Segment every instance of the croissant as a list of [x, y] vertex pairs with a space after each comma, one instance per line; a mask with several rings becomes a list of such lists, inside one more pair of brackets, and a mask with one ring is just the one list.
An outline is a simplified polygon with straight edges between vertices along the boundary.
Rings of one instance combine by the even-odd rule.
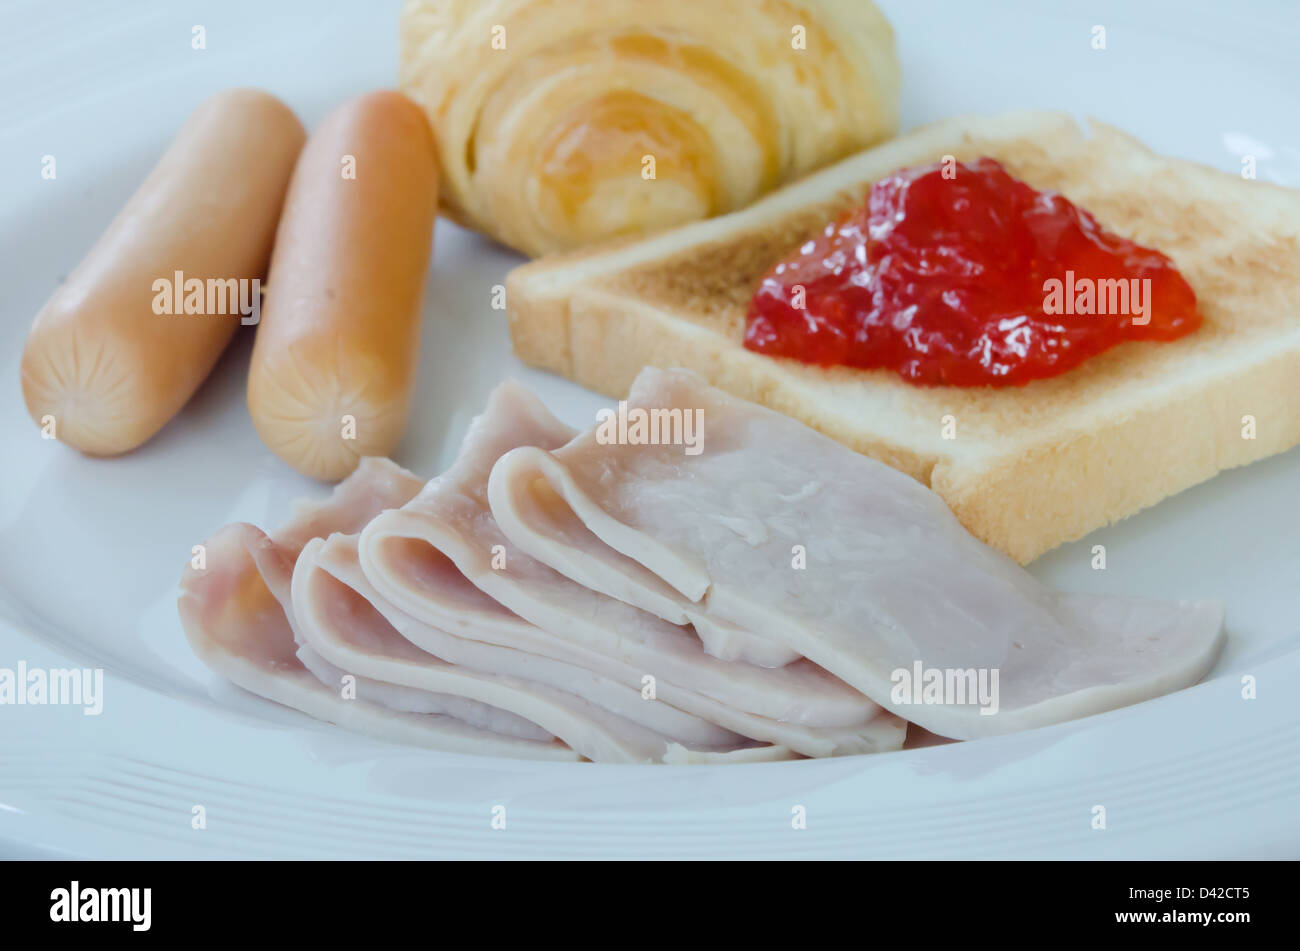
[[741, 208], [769, 190], [882, 139], [897, 128], [899, 72], [892, 27], [870, 0], [430, 0], [407, 0], [401, 15], [400, 86], [429, 113], [441, 158], [443, 213], [532, 256], [659, 229]]

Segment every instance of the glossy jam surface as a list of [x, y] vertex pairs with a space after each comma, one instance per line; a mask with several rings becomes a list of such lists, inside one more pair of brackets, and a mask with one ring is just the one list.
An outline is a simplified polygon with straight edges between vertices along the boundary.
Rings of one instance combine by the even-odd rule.
[[913, 384], [1007, 387], [1061, 374], [1108, 348], [1127, 340], [1171, 340], [1195, 331], [1202, 322], [1193, 290], [1164, 254], [1108, 232], [1088, 213], [1057, 193], [1039, 191], [1012, 177], [992, 158], [901, 170], [873, 185], [867, 203], [840, 218], [773, 267], [763, 279], [748, 311], [744, 345], [751, 350], [813, 364], [891, 369]]

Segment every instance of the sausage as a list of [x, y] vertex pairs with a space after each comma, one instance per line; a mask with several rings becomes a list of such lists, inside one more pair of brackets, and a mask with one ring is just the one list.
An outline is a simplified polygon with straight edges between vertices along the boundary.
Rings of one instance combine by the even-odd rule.
[[276, 239], [263, 314], [254, 345], [247, 392], [253, 424], [268, 447], [301, 473], [322, 480], [338, 480], [351, 472], [362, 456], [390, 454], [405, 429], [415, 380], [422, 290], [430, 256], [437, 208], [437, 168], [432, 133], [422, 110], [399, 92], [369, 93], [338, 106], [311, 136], [297, 164]]
[[[256, 319], [256, 289], [270, 258], [278, 218], [305, 132], [289, 108], [265, 92], [240, 88], [218, 94], [199, 105], [153, 170], [69, 277], [53, 294], [35, 320], [21, 359], [22, 392], [32, 418], [59, 440], [91, 455], [114, 455], [134, 449], [152, 437], [184, 405], [210, 371], [239, 326]], [[186, 313], [186, 289], [201, 288], [188, 301], [203, 313]]]

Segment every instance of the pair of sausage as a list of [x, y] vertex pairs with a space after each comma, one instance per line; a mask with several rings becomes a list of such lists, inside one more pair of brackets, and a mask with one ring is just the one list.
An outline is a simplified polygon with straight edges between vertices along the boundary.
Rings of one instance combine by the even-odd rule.
[[[268, 447], [297, 470], [318, 479], [342, 479], [363, 455], [388, 455], [405, 429], [415, 377], [421, 296], [437, 209], [437, 171], [432, 135], [422, 110], [396, 91], [372, 93], [350, 101], [333, 112], [309, 140], [295, 115], [275, 97], [249, 89], [219, 93], [196, 110], [147, 179], [36, 318], [21, 360], [23, 396], [34, 420], [52, 436], [90, 455], [114, 455], [134, 449], [154, 435], [180, 410], [208, 374], [241, 323], [259, 323], [248, 381], [248, 403], [255, 427]], [[267, 277], [264, 307], [257, 298], [255, 283]]]

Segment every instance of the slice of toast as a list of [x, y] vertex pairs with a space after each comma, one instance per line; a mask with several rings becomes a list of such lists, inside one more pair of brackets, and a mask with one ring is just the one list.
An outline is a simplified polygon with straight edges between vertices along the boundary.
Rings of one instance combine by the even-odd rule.
[[[1056, 113], [1020, 112], [993, 117], [957, 118], [925, 126], [783, 189], [742, 211], [631, 242], [544, 259], [518, 267], [507, 280], [512, 341], [519, 358], [611, 396], [622, 397], [643, 365], [689, 368], [736, 395], [765, 404], [914, 476], [941, 494], [970, 532], [1022, 562], [1231, 468], [1283, 451], [1300, 440], [1300, 192], [1161, 157], [1113, 127]], [[893, 371], [814, 367], [749, 351], [741, 346], [746, 308], [765, 270], [848, 207], [863, 202], [871, 182], [900, 167], [939, 162], [946, 154], [964, 160], [990, 155], [1035, 188], [1056, 190], [1095, 215], [1106, 228], [1168, 254], [1197, 293], [1205, 324], [1178, 342], [1126, 342], [1055, 378], [1009, 388], [922, 387], [903, 382]]]

